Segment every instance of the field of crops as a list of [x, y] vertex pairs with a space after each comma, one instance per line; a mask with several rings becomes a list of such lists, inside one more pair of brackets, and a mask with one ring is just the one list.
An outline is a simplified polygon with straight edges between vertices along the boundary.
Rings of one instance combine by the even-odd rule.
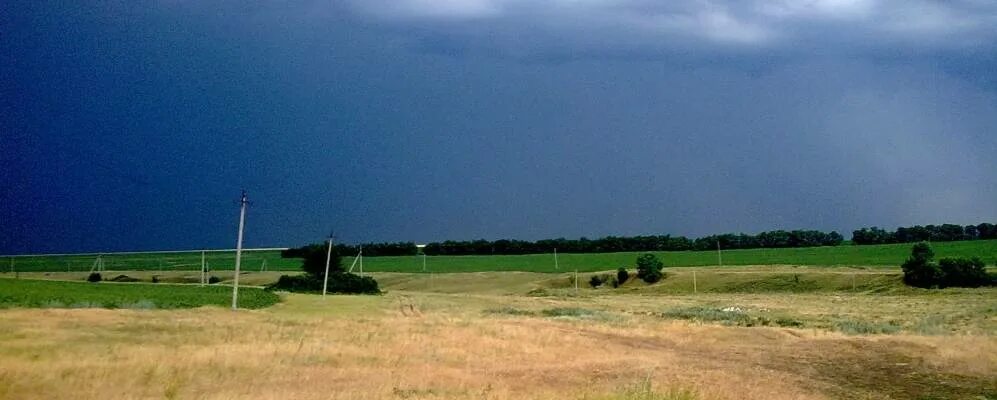
[[[726, 266], [735, 265], [798, 265], [821, 266], [873, 266], [898, 267], [910, 254], [911, 244], [893, 244], [864, 246], [846, 245], [830, 247], [731, 250], [722, 252], [722, 264]], [[472, 256], [435, 256], [426, 258], [426, 272], [470, 272], [503, 271], [556, 272], [553, 254], [534, 255]], [[617, 253], [579, 254], [558, 254], [558, 267], [560, 272], [577, 270], [581, 272], [609, 270], [622, 266], [632, 266], [639, 253]], [[987, 263], [993, 265], [997, 256], [997, 240], [932, 243], [937, 257], [980, 257]], [[718, 266], [717, 251], [655, 252], [667, 267]], [[364, 271], [397, 272], [422, 272], [422, 258], [414, 256], [364, 258]]]
[[[192, 308], [206, 305], [229, 306], [231, 302], [231, 286], [208, 286], [204, 287], [185, 285], [124, 283], [97, 283], [54, 281], [19, 279], [0, 279], [0, 308], [18, 307], [41, 308], [150, 308], [163, 309]], [[239, 304], [241, 308], [263, 308], [277, 303], [280, 298], [276, 295], [258, 288], [239, 288]]]
[[[892, 244], [863, 246], [849, 245], [830, 247], [730, 250], [722, 252], [722, 265], [890, 266], [898, 266], [909, 256], [911, 244]], [[590, 254], [559, 254], [556, 270], [553, 254], [477, 256], [431, 256], [425, 258], [425, 272], [472, 272], [495, 271], [557, 272], [578, 270], [582, 272], [606, 270], [632, 264], [639, 253], [622, 252]], [[200, 270], [200, 252], [129, 255], [104, 255], [105, 270], [142, 270], [153, 271]], [[21, 257], [0, 260], [0, 271], [88, 271], [96, 256], [61, 256], [57, 257]], [[997, 240], [946, 242], [932, 243], [938, 257], [980, 257], [989, 265], [997, 264]], [[281, 259], [278, 251], [259, 251], [243, 253], [243, 271], [278, 270], [299, 270], [301, 261], [297, 259]], [[423, 272], [423, 256], [400, 256], [396, 257], [364, 257], [364, 270], [374, 272]], [[656, 252], [666, 265], [677, 267], [719, 265], [717, 251]], [[207, 262], [211, 270], [232, 270], [234, 265], [234, 252], [207, 253]], [[344, 255], [343, 262], [348, 266], [352, 261], [352, 257]]]
[[[156, 271], [199, 271], [201, 266], [201, 252], [189, 252], [148, 253], [138, 254], [108, 254], [101, 256], [105, 270]], [[97, 255], [67, 255], [65, 256], [31, 256], [5, 257], [0, 260], [0, 271], [7, 272], [14, 271], [27, 272], [38, 271], [83, 272], [90, 271], [94, 266]], [[282, 259], [278, 250], [266, 250], [264, 251], [244, 251], [242, 257], [242, 268], [247, 271], [300, 270], [301, 261], [296, 259]], [[235, 251], [224, 252], [205, 252], [205, 262], [210, 270], [234, 270]]]

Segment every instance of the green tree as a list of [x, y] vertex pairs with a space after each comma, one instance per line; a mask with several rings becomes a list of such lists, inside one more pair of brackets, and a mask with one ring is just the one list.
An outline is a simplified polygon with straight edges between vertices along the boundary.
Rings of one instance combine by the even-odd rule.
[[[326, 260], [328, 252], [328, 243], [320, 244], [310, 245], [302, 249], [301, 255], [303, 259], [302, 270], [308, 274], [320, 280], [325, 277]], [[335, 246], [333, 246], [329, 266], [330, 275], [338, 272], [343, 272], [341, 264], [341, 258]]]
[[639, 256], [636, 261], [637, 269], [637, 277], [648, 283], [654, 283], [660, 281], [663, 276], [662, 270], [664, 266], [663, 263], [654, 255], [649, 253]]
[[926, 242], [919, 242], [912, 247], [911, 256], [902, 265], [902, 269], [904, 273], [904, 282], [909, 285], [917, 287], [928, 288], [937, 286], [941, 282], [942, 276], [942, 272], [938, 265], [933, 262], [934, 253], [930, 245]]

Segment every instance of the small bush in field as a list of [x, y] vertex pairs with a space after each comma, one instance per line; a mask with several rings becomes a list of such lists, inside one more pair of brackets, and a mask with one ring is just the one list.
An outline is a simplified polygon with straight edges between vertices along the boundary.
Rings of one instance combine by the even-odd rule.
[[100, 273], [99, 273], [93, 272], [95, 273], [90, 273], [87, 279], [88, 282], [92, 282], [94, 283], [102, 281], [102, 277]]
[[630, 276], [629, 273], [626, 268], [622, 267], [621, 267], [617, 270], [617, 274], [616, 278], [618, 285], [622, 285], [623, 284], [628, 280]]

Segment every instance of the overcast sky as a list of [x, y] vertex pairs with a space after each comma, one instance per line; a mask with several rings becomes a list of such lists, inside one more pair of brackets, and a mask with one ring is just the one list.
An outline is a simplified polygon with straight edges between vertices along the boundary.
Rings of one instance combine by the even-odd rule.
[[858, 227], [997, 221], [997, 1], [849, 0], [772, 1], [542, 0], [110, 1], [6, 1], [0, 3], [0, 253], [218, 248], [235, 247], [239, 190], [248, 190], [247, 246], [292, 246], [321, 240], [332, 228], [344, 242], [565, 237], [648, 234], [690, 235], [804, 228], [850, 232]]

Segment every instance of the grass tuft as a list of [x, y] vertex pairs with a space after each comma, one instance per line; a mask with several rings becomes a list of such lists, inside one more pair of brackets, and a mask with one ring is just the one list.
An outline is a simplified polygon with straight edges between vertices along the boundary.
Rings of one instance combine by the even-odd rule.
[[546, 317], [562, 317], [577, 318], [591, 316], [596, 314], [595, 311], [582, 308], [572, 307], [557, 307], [559, 308], [554, 308], [542, 310], [541, 314]]
[[670, 388], [663, 391], [655, 391], [649, 376], [642, 381], [622, 389], [619, 393], [596, 398], [600, 400], [697, 400], [699, 397], [696, 392], [688, 389], [680, 388]]
[[689, 320], [703, 322], [720, 323], [724, 325], [749, 327], [760, 326], [801, 327], [805, 324], [794, 318], [786, 316], [779, 316], [751, 315], [746, 311], [738, 307], [712, 308], [714, 307], [689, 307], [669, 310], [661, 314], [663, 317], [677, 319]]
[[884, 334], [892, 334], [900, 331], [901, 327], [891, 322], [883, 323], [846, 319], [844, 320], [840, 320], [835, 323], [835, 328], [840, 331], [846, 334], [853, 335]]
[[533, 316], [537, 314], [532, 311], [519, 309], [509, 306], [499, 308], [491, 309], [487, 309], [483, 310], [483, 314], [502, 315], [527, 316]]

